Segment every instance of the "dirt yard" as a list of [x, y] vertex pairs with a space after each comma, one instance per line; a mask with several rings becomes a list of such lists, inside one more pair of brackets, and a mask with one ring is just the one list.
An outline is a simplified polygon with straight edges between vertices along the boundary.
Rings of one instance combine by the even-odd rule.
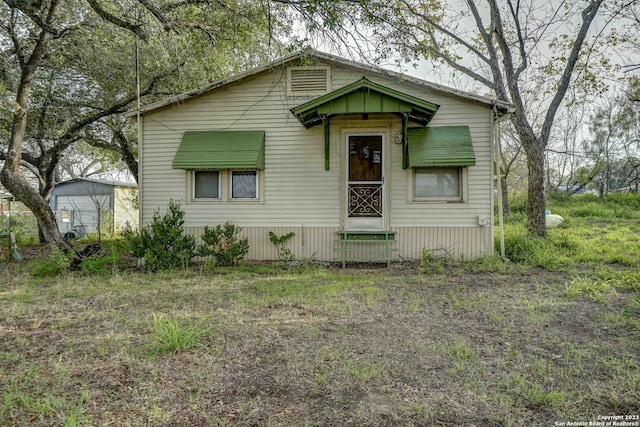
[[[0, 267], [0, 425], [189, 426], [554, 426], [597, 421], [604, 416], [627, 416], [628, 425], [640, 425], [640, 299], [637, 291], [600, 285], [589, 272], [569, 274], [511, 267], [474, 269], [459, 267], [432, 274], [420, 268], [363, 269], [303, 268], [286, 271], [267, 266], [202, 273], [118, 273], [102, 276], [73, 275], [35, 279], [24, 271]], [[618, 277], [635, 277], [637, 270], [612, 271]], [[579, 287], [581, 281], [593, 280], [593, 291]]]

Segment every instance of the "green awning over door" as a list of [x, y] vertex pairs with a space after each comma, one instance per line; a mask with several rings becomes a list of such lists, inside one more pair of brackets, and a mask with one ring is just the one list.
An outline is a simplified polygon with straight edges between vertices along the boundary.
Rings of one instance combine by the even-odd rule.
[[323, 124], [323, 118], [328, 118], [343, 114], [378, 113], [392, 113], [407, 116], [409, 120], [422, 126], [426, 126], [437, 112], [439, 105], [430, 102], [362, 78], [358, 81], [314, 99], [291, 109], [295, 117], [307, 128]]
[[440, 127], [430, 127], [408, 130], [409, 167], [435, 167], [458, 166], [473, 166], [476, 162], [470, 131], [468, 126], [444, 126]]
[[407, 167], [407, 154], [408, 150], [406, 132], [408, 121], [426, 127], [439, 109], [439, 105], [430, 102], [396, 90], [374, 82], [364, 77], [362, 79], [295, 107], [290, 110], [297, 119], [307, 128], [323, 124], [325, 133], [325, 169], [329, 171], [330, 145], [330, 119], [343, 114], [362, 114], [365, 119], [369, 113], [388, 113], [400, 116], [402, 120], [403, 168]]
[[265, 131], [189, 131], [184, 134], [172, 165], [174, 169], [264, 169], [264, 153]]

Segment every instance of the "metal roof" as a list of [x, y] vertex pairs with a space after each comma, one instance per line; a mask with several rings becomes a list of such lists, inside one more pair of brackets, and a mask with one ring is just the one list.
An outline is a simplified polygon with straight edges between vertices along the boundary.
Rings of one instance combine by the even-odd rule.
[[82, 181], [86, 182], [102, 184], [114, 186], [119, 187], [137, 187], [137, 183], [135, 183], [98, 179], [89, 178], [83, 177], [78, 177], [59, 182], [54, 185], [57, 186], [63, 184], [73, 183]]
[[179, 169], [264, 169], [264, 153], [265, 131], [189, 131], [184, 133], [181, 143], [173, 161], [172, 168]]
[[[315, 59], [343, 66], [379, 77], [402, 82], [482, 104], [491, 107], [495, 106], [499, 113], [504, 114], [511, 112], [513, 108], [509, 102], [475, 94], [459, 90], [375, 66], [354, 61], [334, 55], [312, 49], [307, 49], [275, 60], [270, 63], [224, 79], [219, 80], [191, 91], [163, 100], [146, 105], [139, 110], [142, 115], [174, 105], [178, 105], [190, 99], [204, 95], [223, 87], [249, 79], [259, 74], [270, 71], [278, 67], [283, 67], [293, 63], [299, 64], [301, 60]], [[126, 113], [126, 117], [135, 117], [137, 113], [136, 109]]]
[[409, 129], [408, 134], [409, 158], [409, 167], [415, 167], [471, 166], [475, 165], [476, 161], [470, 131], [468, 126], [445, 126], [435, 127], [431, 126], [426, 128], [414, 129]]

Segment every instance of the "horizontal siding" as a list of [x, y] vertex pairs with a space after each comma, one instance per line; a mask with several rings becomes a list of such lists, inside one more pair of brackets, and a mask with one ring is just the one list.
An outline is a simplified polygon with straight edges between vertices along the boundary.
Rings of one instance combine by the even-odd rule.
[[[367, 130], [385, 133], [387, 225], [395, 229], [416, 227], [457, 229], [461, 227], [471, 234], [478, 232], [477, 217], [491, 217], [491, 113], [488, 107], [394, 81], [372, 78], [376, 82], [441, 105], [431, 124], [435, 126], [466, 125], [470, 126], [477, 166], [468, 167], [468, 178], [465, 184], [468, 197], [465, 203], [410, 203], [407, 185], [411, 185], [411, 170], [402, 169], [402, 146], [394, 143], [396, 133], [402, 132], [398, 117], [370, 115], [369, 120], [351, 116], [333, 119], [331, 123], [330, 170], [325, 171], [323, 130], [321, 126], [306, 130], [288, 110], [310, 99], [286, 96], [286, 71], [277, 69], [270, 73], [266, 73], [180, 104], [144, 116], [143, 155], [140, 179], [144, 190], [141, 200], [143, 222], [148, 222], [156, 209], [165, 210], [170, 199], [182, 200], [188, 224], [195, 227], [231, 221], [247, 229], [258, 230], [266, 236], [273, 227], [336, 230], [343, 226], [346, 135], [351, 130]], [[188, 199], [187, 171], [172, 169], [171, 164], [184, 132], [200, 130], [265, 130], [265, 150], [264, 191], [259, 203], [220, 202], [216, 203], [191, 203]], [[333, 90], [362, 78], [362, 72], [333, 66], [331, 74]], [[268, 253], [262, 249], [254, 255], [258, 259], [268, 259]], [[318, 241], [329, 240], [322, 232]], [[334, 255], [323, 250], [323, 257]], [[256, 241], [264, 239], [255, 234]], [[479, 252], [475, 243], [473, 253]]]
[[[431, 250], [436, 256], [446, 256], [472, 258], [482, 257], [493, 253], [493, 239], [489, 228], [469, 227], [454, 228], [450, 227], [433, 227], [427, 228], [411, 227], [393, 229], [396, 233], [396, 241], [391, 247], [398, 249], [392, 256], [392, 260], [415, 260], [420, 259], [423, 249]], [[332, 227], [244, 227], [239, 236], [248, 238], [250, 249], [245, 259], [250, 260], [272, 261], [278, 259], [278, 249], [269, 241], [269, 231], [274, 232], [278, 237], [293, 231], [295, 235], [286, 244], [297, 260], [308, 259], [330, 262], [339, 260], [340, 255], [336, 248], [340, 247], [337, 234], [338, 228]], [[202, 244], [200, 237], [203, 233], [205, 227], [185, 227], [187, 233], [196, 236], [198, 244]], [[383, 245], [364, 244], [360, 247], [373, 248], [383, 248]], [[367, 253], [357, 251], [349, 254], [351, 256], [367, 256]], [[376, 256], [383, 255], [376, 252]]]

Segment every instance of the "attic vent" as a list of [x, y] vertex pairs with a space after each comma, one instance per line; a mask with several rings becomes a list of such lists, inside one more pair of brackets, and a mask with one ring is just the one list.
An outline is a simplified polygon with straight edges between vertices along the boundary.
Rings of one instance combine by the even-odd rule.
[[292, 67], [288, 69], [288, 96], [305, 96], [321, 94], [330, 91], [330, 67]]

